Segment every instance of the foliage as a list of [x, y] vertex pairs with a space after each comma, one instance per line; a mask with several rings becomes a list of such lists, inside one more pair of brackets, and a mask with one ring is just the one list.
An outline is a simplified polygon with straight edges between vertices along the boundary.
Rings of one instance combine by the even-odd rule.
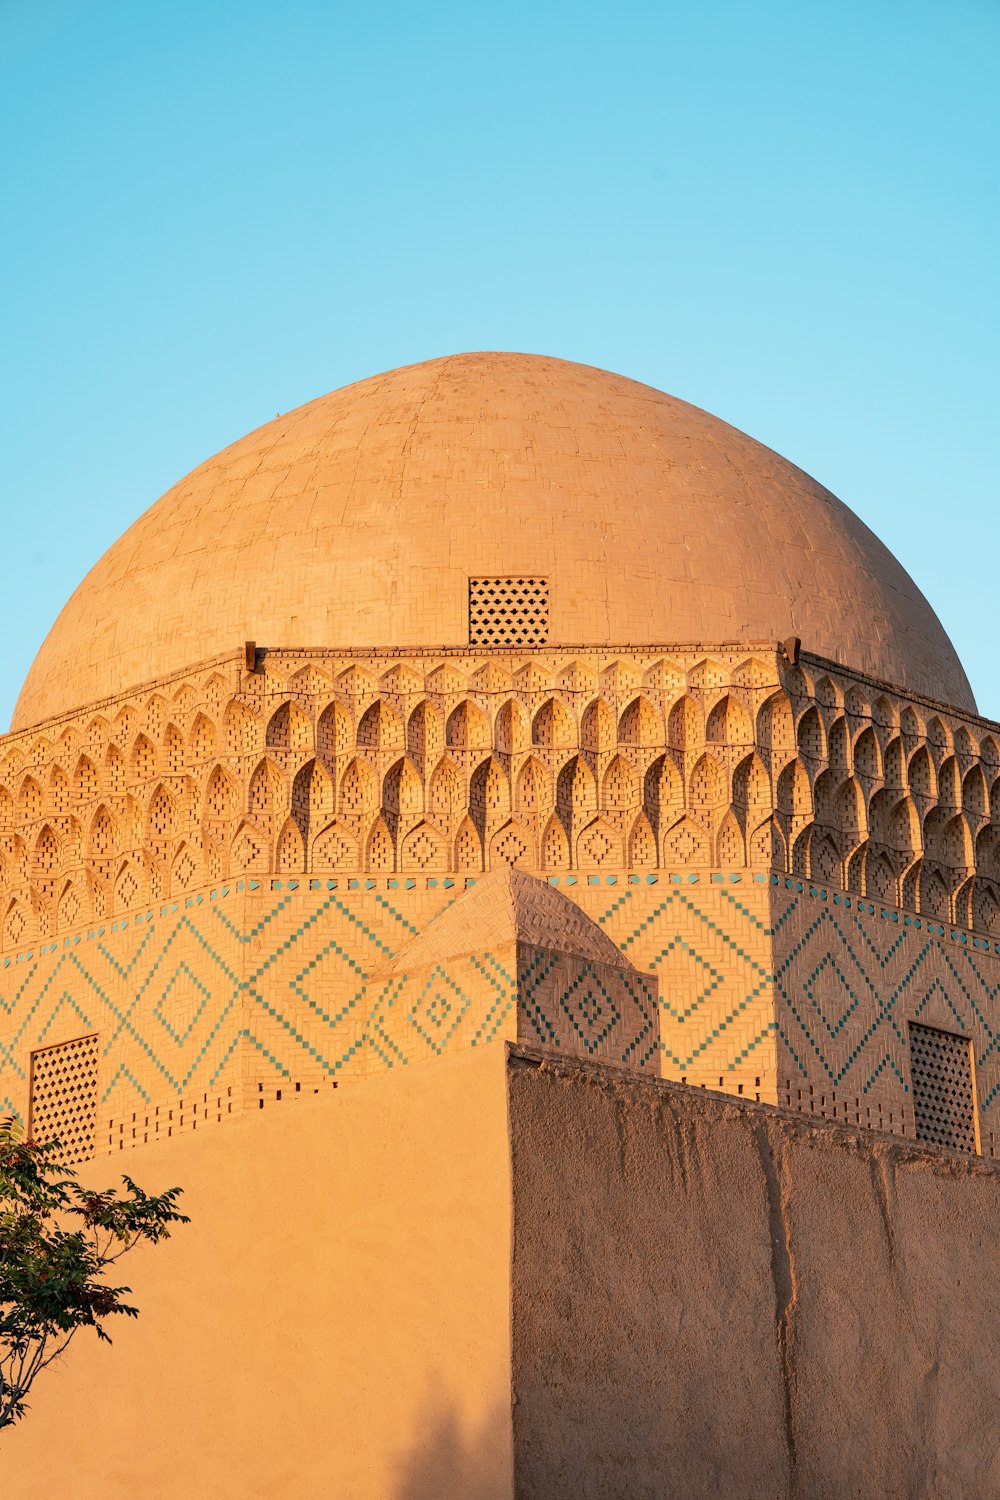
[[63, 1163], [58, 1141], [41, 1144], [24, 1138], [15, 1119], [0, 1119], [0, 1430], [24, 1416], [28, 1392], [37, 1374], [61, 1354], [79, 1328], [92, 1327], [100, 1339], [111, 1342], [103, 1321], [116, 1314], [137, 1317], [138, 1309], [123, 1300], [130, 1287], [108, 1285], [103, 1278], [108, 1269], [140, 1241], [157, 1242], [169, 1236], [170, 1224], [189, 1222], [175, 1207], [181, 1190], [177, 1187], [150, 1197], [126, 1175], [123, 1189], [87, 1190], [77, 1183], [74, 1170]]

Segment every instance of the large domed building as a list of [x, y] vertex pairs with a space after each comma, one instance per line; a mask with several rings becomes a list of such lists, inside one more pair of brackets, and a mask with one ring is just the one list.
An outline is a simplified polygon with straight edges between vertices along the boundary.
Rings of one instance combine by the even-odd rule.
[[0, 1100], [83, 1159], [173, 1143], [263, 1110], [287, 1120], [291, 1100], [337, 1092], [337, 1109], [408, 1089], [435, 1089], [501, 1042], [524, 1063], [538, 1055], [684, 1083], [972, 1154], [993, 1154], [1000, 1086], [995, 995], [1000, 979], [1000, 730], [980, 717], [960, 661], [931, 607], [902, 567], [850, 509], [802, 471], [716, 417], [619, 375], [537, 356], [467, 353], [368, 378], [276, 419], [212, 457], [149, 508], [92, 569], [60, 614], [28, 674], [0, 752]]
[[606, 372], [541, 357], [489, 354], [439, 359], [360, 382], [278, 418], [210, 459], [154, 504], [107, 553], [70, 600], [31, 668], [12, 725], [23, 729], [217, 658], [230, 658], [242, 638], [269, 648], [440, 652], [499, 646], [628, 650], [651, 644], [769, 643], [796, 633], [812, 653], [967, 712], [975, 707], [966, 677], [935, 615], [903, 569], [855, 515], [807, 475], [731, 426], [657, 391]]

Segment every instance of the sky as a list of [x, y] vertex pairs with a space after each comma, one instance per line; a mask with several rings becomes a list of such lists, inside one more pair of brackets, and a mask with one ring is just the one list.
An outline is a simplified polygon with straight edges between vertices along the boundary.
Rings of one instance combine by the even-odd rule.
[[116, 536], [189, 469], [253, 427], [321, 393], [388, 368], [465, 349], [510, 349], [551, 354], [619, 371], [707, 408], [792, 459], [840, 496], [880, 535], [929, 597], [962, 658], [984, 715], [1000, 718], [996, 641], [997, 413], [1000, 408], [1000, 0], [660, 0], [656, 3], [411, 3], [263, 0], [0, 0], [0, 506], [6, 555], [0, 601], [0, 723], [6, 724], [31, 660], [67, 597]]

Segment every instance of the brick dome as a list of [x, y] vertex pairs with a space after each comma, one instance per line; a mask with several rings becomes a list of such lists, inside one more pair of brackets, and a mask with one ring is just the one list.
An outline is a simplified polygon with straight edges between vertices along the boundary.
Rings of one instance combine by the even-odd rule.
[[775, 640], [798, 634], [807, 649], [903, 688], [970, 710], [975, 703], [963, 669], [932, 608], [894, 557], [849, 509], [808, 475], [746, 435], [697, 408], [619, 375], [550, 358], [506, 353], [471, 353], [394, 370], [326, 395], [255, 430], [197, 468], [143, 514], [93, 568], [63, 609], [27, 675], [12, 726], [25, 727], [241, 647], [243, 640], [294, 647], [440, 647], [469, 645], [469, 578], [519, 576], [546, 581], [549, 642], [592, 646]]

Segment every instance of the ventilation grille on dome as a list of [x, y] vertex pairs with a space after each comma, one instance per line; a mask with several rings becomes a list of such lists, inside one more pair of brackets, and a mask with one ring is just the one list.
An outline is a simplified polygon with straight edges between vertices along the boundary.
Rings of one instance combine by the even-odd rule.
[[927, 1143], [973, 1153], [977, 1151], [975, 1104], [971, 1044], [967, 1037], [910, 1022], [910, 1054], [916, 1139]]
[[97, 1105], [98, 1045], [95, 1034], [35, 1052], [32, 1057], [30, 1115], [30, 1128], [33, 1138], [42, 1144], [57, 1139], [62, 1147], [62, 1160], [73, 1163], [93, 1156]]
[[546, 644], [548, 640], [549, 610], [549, 584], [547, 579], [526, 577], [474, 577], [469, 579], [469, 645], [533, 646]]

